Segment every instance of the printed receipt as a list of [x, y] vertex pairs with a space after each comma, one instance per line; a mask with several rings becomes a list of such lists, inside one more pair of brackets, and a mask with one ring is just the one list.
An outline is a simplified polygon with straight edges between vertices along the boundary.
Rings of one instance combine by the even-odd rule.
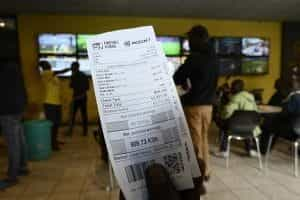
[[115, 31], [98, 35], [88, 40], [88, 53], [98, 108], [107, 147], [116, 178], [127, 200], [148, 200], [144, 171], [152, 163], [159, 163], [165, 166], [171, 176], [173, 182], [178, 190], [194, 188], [192, 178], [200, 176], [200, 172], [197, 162], [188, 128], [175, 86], [167, 66], [167, 60], [161, 48], [157, 43], [154, 31], [151, 26]]

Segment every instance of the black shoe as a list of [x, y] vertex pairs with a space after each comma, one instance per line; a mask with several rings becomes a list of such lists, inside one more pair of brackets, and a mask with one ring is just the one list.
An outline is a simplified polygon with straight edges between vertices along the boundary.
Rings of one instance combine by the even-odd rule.
[[[23, 169], [18, 170], [18, 171], [17, 175], [20, 176], [27, 176], [31, 173], [30, 172], [27, 168]], [[7, 173], [6, 173], [8, 177], [9, 175], [8, 171]]]
[[18, 171], [18, 176], [28, 176], [30, 173], [31, 172], [27, 169], [23, 169]]
[[5, 180], [1, 180], [0, 183], [0, 190], [4, 190], [17, 184], [18, 182], [18, 180], [16, 179], [3, 179]]
[[53, 146], [52, 149], [54, 151], [60, 151], [60, 149], [58, 145], [57, 146]]

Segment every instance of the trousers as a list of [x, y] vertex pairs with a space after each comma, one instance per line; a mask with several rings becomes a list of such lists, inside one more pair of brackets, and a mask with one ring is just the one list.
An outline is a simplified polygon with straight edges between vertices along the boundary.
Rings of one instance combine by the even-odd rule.
[[0, 118], [0, 124], [4, 138], [7, 144], [8, 152], [8, 178], [11, 180], [16, 180], [18, 175], [19, 170], [27, 169], [27, 151], [26, 142], [24, 134], [24, 128], [22, 122], [21, 123], [22, 114], [16, 114], [14, 115], [1, 115]]
[[202, 159], [204, 162], [206, 167], [205, 172], [205, 176], [209, 176], [210, 171], [209, 156], [208, 135], [208, 133], [212, 118], [212, 106], [206, 105], [200, 106], [185, 106], [184, 110], [190, 130], [193, 143], [198, 159]]

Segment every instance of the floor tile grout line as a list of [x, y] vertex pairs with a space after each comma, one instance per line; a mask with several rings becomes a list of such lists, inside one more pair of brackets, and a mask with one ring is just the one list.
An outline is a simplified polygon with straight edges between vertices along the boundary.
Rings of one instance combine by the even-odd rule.
[[[215, 176], [219, 179], [221, 183], [225, 185], [225, 187], [227, 187], [229, 192], [233, 194], [233, 197], [234, 195], [237, 199], [238, 200], [242, 200], [231, 190], [230, 186], [229, 188], [225, 182], [223, 182], [223, 180], [219, 177], [218, 176], [218, 175]], [[227, 168], [227, 170], [228, 170], [228, 169]]]

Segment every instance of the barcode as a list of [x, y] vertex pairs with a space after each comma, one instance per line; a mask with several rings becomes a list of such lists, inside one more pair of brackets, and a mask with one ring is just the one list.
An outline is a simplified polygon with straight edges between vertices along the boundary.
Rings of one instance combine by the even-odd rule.
[[167, 167], [170, 174], [178, 174], [184, 171], [184, 166], [182, 158], [182, 156], [181, 152], [177, 152], [179, 153], [174, 153], [164, 156], [163, 159], [166, 166]]
[[147, 168], [149, 166], [154, 163], [154, 160], [150, 160], [145, 162], [139, 163], [125, 167], [125, 172], [129, 183], [132, 183], [141, 180], [145, 178], [145, 171]]

